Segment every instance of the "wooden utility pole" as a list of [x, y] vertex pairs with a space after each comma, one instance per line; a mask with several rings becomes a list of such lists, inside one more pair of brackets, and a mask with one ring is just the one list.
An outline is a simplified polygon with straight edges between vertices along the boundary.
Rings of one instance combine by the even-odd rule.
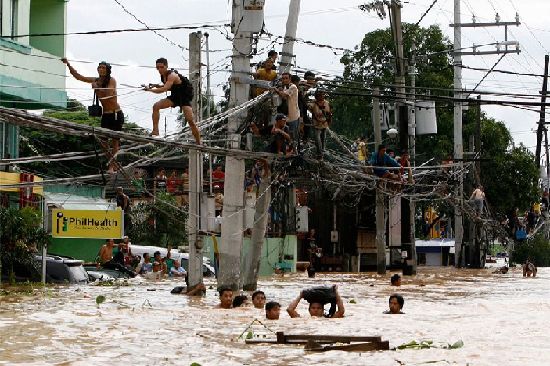
[[[200, 197], [202, 193], [202, 154], [197, 150], [189, 149], [189, 212], [187, 224], [189, 247], [189, 258], [188, 277], [189, 287], [202, 283], [203, 278], [203, 266], [202, 239], [199, 235], [200, 225], [201, 220]], [[202, 36], [201, 32], [194, 32], [189, 35], [189, 79], [193, 86], [194, 94], [192, 102], [195, 123], [198, 123], [201, 117], [201, 113], [199, 103], [201, 96], [201, 40]]]
[[549, 64], [549, 55], [545, 55], [545, 64], [543, 84], [542, 92], [541, 97], [541, 107], [539, 121], [537, 131], [536, 159], [536, 164], [540, 172], [541, 160], [540, 162], [541, 154], [541, 148], [543, 131], [545, 130], [545, 107], [547, 91], [548, 70]]
[[[385, 232], [386, 234], [385, 217], [385, 198], [380, 186], [379, 185], [384, 183], [382, 181], [378, 181], [376, 188], [376, 233], [377, 263], [377, 270], [378, 274], [386, 274], [386, 239]], [[382, 143], [382, 139], [380, 119], [380, 114], [379, 91], [378, 86], [373, 89], [373, 123], [375, 143], [374, 153], [377, 154], [379, 145]]]
[[[243, 184], [245, 176], [245, 159], [227, 155], [225, 168], [224, 197], [222, 220], [222, 229], [221, 242], [219, 246], [220, 258], [220, 268], [218, 278], [218, 288], [227, 287], [238, 290], [240, 286], [242, 241], [243, 237], [244, 201], [244, 195]], [[232, 23], [232, 31], [234, 35], [233, 43], [232, 74], [230, 86], [230, 98], [229, 107], [233, 108], [249, 100], [250, 64], [250, 58], [253, 52], [253, 34], [261, 31], [263, 24], [263, 11], [264, 1], [258, 0], [233, 0]], [[240, 149], [240, 136], [238, 132], [241, 122], [246, 117], [246, 111], [230, 117], [227, 127], [229, 149]]]
[[286, 25], [286, 32], [283, 46], [281, 54], [281, 60], [279, 64], [281, 68], [281, 72], [289, 72], [292, 65], [292, 61], [294, 56], [293, 49], [294, 43], [296, 38], [297, 28], [298, 19], [300, 10], [300, 4], [301, 0], [291, 0], [289, 6], [289, 12]]

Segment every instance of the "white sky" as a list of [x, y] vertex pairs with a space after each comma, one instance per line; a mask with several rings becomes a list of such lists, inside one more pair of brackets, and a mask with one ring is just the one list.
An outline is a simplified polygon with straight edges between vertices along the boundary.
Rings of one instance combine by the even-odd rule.
[[[159, 77], [155, 69], [138, 66], [154, 66], [155, 59], [162, 56], [167, 58], [171, 66], [186, 72], [188, 51], [184, 52], [151, 32], [100, 35], [67, 36], [67, 57], [73, 60], [89, 60], [94, 64], [72, 62], [80, 73], [91, 76], [95, 74], [96, 62], [102, 60], [134, 66], [113, 66], [113, 75], [119, 83], [120, 104], [131, 121], [151, 129], [150, 113], [152, 104], [162, 96], [135, 90], [122, 85], [138, 86], [144, 83], [157, 82]], [[462, 22], [470, 22], [474, 13], [478, 22], [494, 22], [495, 8], [499, 13], [502, 21], [513, 21], [518, 10], [522, 26], [510, 28], [509, 39], [519, 41], [523, 52], [519, 55], [506, 55], [497, 68], [518, 72], [543, 74], [544, 54], [550, 53], [550, 28], [544, 15], [550, 14], [550, 0], [461, 0]], [[297, 37], [318, 43], [351, 49], [361, 41], [365, 33], [390, 26], [388, 20], [380, 20], [376, 15], [360, 12], [356, 6], [366, 1], [354, 0], [302, 0]], [[126, 8], [151, 27], [160, 27], [184, 24], [229, 23], [231, 18], [230, 0], [119, 0]], [[70, 0], [68, 4], [68, 32], [126, 28], [143, 28], [141, 24], [122, 10], [114, 0]], [[483, 108], [489, 115], [505, 122], [510, 129], [516, 143], [522, 142], [533, 150], [536, 143], [534, 130], [539, 114], [507, 107], [493, 106]], [[330, 50], [297, 43], [294, 49], [297, 65], [340, 75], [344, 67], [339, 62], [341, 55], [336, 55]], [[217, 30], [208, 30], [210, 37], [210, 49], [224, 51], [211, 53], [213, 95], [219, 98], [222, 94], [221, 85], [230, 75], [223, 68], [230, 66], [231, 43]], [[478, 89], [535, 94], [541, 90], [542, 79], [529, 77], [492, 73]], [[265, 15], [266, 30], [277, 35], [284, 35], [289, 0], [266, 0]], [[453, 20], [453, 0], [439, 0], [420, 25], [439, 24], [448, 38], [453, 39], [452, 29], [448, 26]], [[463, 29], [462, 47], [504, 40], [504, 28]], [[404, 22], [416, 22], [433, 0], [412, 0], [403, 2], [402, 18]], [[92, 94], [86, 85], [69, 77], [67, 84], [70, 96], [90, 105]], [[489, 69], [500, 56], [488, 56], [465, 56], [462, 61], [466, 65]], [[472, 89], [485, 73], [463, 69], [463, 87]], [[188, 44], [188, 30], [162, 32], [166, 37], [185, 48]], [[175, 129], [175, 112], [166, 112], [168, 132]], [[270, 41], [261, 41], [258, 49], [268, 46]], [[275, 49], [280, 51], [281, 46], [276, 44]]]

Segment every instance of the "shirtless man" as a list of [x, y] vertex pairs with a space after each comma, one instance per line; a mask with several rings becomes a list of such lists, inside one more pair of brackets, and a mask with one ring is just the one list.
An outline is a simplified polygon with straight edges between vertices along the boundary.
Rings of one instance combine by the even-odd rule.
[[159, 128], [160, 110], [168, 108], [180, 107], [183, 114], [191, 129], [193, 135], [197, 144], [201, 144], [201, 138], [200, 133], [193, 119], [193, 111], [191, 105], [192, 95], [188, 95], [187, 85], [189, 81], [181, 76], [177, 71], [168, 69], [168, 60], [164, 58], [160, 58], [156, 60], [156, 67], [161, 77], [162, 84], [151, 84], [144, 86], [144, 90], [152, 92], [156, 94], [161, 94], [170, 91], [171, 95], [159, 101], [154, 104], [152, 116], [153, 126], [152, 136], [159, 136]]
[[[324, 304], [320, 303], [313, 302], [309, 304], [308, 311], [312, 317], [324, 317]], [[336, 301], [337, 309], [335, 313], [330, 317], [335, 318], [343, 318], [345, 311], [342, 298], [340, 296], [336, 287], [335, 289], [336, 293]], [[300, 301], [303, 297], [303, 292], [300, 292], [300, 295], [289, 304], [287, 311], [291, 318], [301, 317], [300, 316], [296, 309]]]
[[219, 295], [220, 303], [217, 308], [228, 309], [232, 308], [233, 300], [233, 291], [229, 288], [223, 288], [219, 289]]
[[536, 277], [537, 271], [537, 269], [534, 263], [533, 263], [528, 259], [523, 266], [523, 277]]
[[113, 239], [108, 239], [104, 245], [101, 248], [98, 255], [99, 259], [99, 264], [103, 265], [108, 262], [110, 262], [113, 258], [113, 252], [114, 246], [115, 244]]
[[[95, 93], [103, 108], [101, 120], [101, 127], [121, 132], [124, 121], [124, 115], [117, 100], [116, 82], [115, 78], [111, 77], [111, 65], [105, 61], [101, 61], [97, 67], [98, 77], [86, 77], [79, 74], [65, 57], [60, 60], [66, 64], [72, 76], [76, 79], [83, 82], [91, 83]], [[118, 138], [112, 138], [111, 143], [112, 149], [109, 149], [108, 142], [100, 141], [109, 161], [109, 172], [116, 172], [115, 156], [119, 150], [120, 142]]]

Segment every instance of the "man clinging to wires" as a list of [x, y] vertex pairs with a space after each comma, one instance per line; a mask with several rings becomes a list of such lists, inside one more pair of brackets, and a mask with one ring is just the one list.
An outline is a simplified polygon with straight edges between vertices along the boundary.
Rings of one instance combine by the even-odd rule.
[[160, 58], [156, 60], [156, 67], [161, 77], [162, 84], [150, 84], [147, 86], [143, 85], [145, 91], [149, 91], [158, 94], [164, 93], [170, 90], [170, 95], [166, 98], [154, 103], [152, 116], [153, 126], [152, 136], [159, 136], [159, 128], [160, 110], [168, 108], [180, 107], [183, 114], [191, 129], [193, 135], [197, 144], [201, 145], [201, 139], [200, 132], [195, 123], [193, 117], [193, 111], [191, 105], [191, 101], [193, 97], [193, 88], [189, 80], [175, 70], [168, 68], [168, 62], [166, 58]]
[[[124, 115], [117, 100], [116, 81], [111, 75], [111, 65], [105, 61], [101, 61], [97, 67], [98, 77], [86, 77], [79, 74], [65, 57], [60, 60], [66, 64], [72, 76], [76, 79], [83, 82], [91, 83], [95, 95], [101, 104], [102, 108], [101, 117], [101, 127], [121, 132], [124, 121]], [[100, 140], [103, 148], [109, 160], [109, 172], [116, 172], [116, 164], [115, 157], [119, 149], [120, 143], [118, 138], [111, 139], [111, 150], [107, 141]]]

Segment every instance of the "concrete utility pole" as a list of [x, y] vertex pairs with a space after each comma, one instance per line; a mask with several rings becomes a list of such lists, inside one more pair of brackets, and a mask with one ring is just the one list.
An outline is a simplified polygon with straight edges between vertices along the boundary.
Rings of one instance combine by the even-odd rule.
[[281, 68], [281, 73], [285, 72], [289, 72], [292, 65], [292, 61], [294, 56], [293, 49], [297, 31], [297, 26], [300, 9], [300, 4], [301, 0], [291, 0], [289, 7], [289, 12], [286, 25], [286, 32], [283, 46], [281, 54], [281, 60], [279, 64]]
[[[377, 260], [377, 274], [386, 274], [386, 243], [385, 234], [386, 230], [385, 221], [385, 198], [383, 193], [378, 185], [382, 183], [378, 181], [376, 189], [376, 236]], [[375, 143], [375, 149], [374, 153], [378, 153], [378, 148], [382, 141], [380, 118], [379, 90], [376, 86], [373, 90], [373, 123]]]
[[[494, 23], [475, 22], [469, 23], [461, 23], [461, 0], [454, 0], [454, 23], [449, 25], [454, 28], [454, 50], [453, 54], [454, 74], [454, 96], [455, 100], [454, 105], [454, 160], [458, 171], [462, 171], [463, 167], [463, 149], [462, 126], [462, 102], [460, 101], [463, 97], [462, 88], [462, 55], [489, 55], [515, 53], [520, 54], [519, 42], [515, 41], [508, 41], [508, 26], [520, 26], [518, 13], [514, 22], [502, 22], [497, 12]], [[463, 51], [461, 40], [461, 28], [490, 27], [503, 27], [505, 28], [505, 41], [496, 44], [496, 50], [492, 51], [479, 51], [474, 44], [472, 51]], [[459, 202], [455, 206], [455, 267], [461, 266], [464, 259], [462, 254], [463, 234], [463, 219], [462, 215], [463, 197], [463, 178], [460, 173], [458, 186], [455, 191], [455, 196]]]
[[[395, 78], [397, 98], [397, 115], [399, 126], [399, 144], [402, 151], [409, 151], [409, 114], [406, 102], [405, 75], [405, 69], [402, 26], [401, 15], [401, 2], [396, 0], [392, 0], [391, 7], [392, 26], [393, 26], [392, 32], [396, 48], [396, 74]], [[408, 199], [402, 198], [400, 203], [401, 205], [401, 236], [402, 250], [406, 250], [407, 254], [407, 264], [413, 268], [410, 270], [404, 270], [403, 274], [412, 275], [416, 273], [416, 260], [414, 253], [416, 252], [414, 242], [414, 207]]]
[[[227, 155], [225, 169], [224, 198], [221, 242], [219, 246], [220, 262], [220, 268], [218, 278], [218, 288], [228, 287], [238, 291], [240, 283], [241, 253], [242, 249], [244, 209], [244, 194], [243, 185], [245, 174], [245, 163], [244, 159]], [[246, 102], [249, 98], [250, 66], [250, 58], [253, 52], [253, 34], [260, 32], [263, 24], [263, 9], [264, 1], [258, 0], [233, 0], [232, 25], [232, 32], [234, 32], [232, 66], [232, 74], [230, 86], [230, 98], [229, 107], [232, 108]], [[246, 115], [246, 111], [229, 118], [228, 127], [228, 144], [231, 149], [240, 149], [240, 136], [237, 132], [241, 121]]]
[[536, 163], [540, 172], [541, 160], [540, 162], [541, 154], [541, 148], [543, 131], [545, 130], [545, 107], [547, 91], [548, 70], [549, 64], [549, 56], [545, 54], [545, 66], [543, 84], [541, 96], [541, 107], [539, 121], [537, 131], [536, 159]]
[[[199, 151], [190, 149], [189, 154], [189, 214], [187, 224], [189, 247], [189, 255], [188, 280], [190, 288], [191, 287], [203, 282], [203, 267], [202, 240], [199, 235], [201, 210], [200, 207], [200, 198], [202, 191], [202, 155]], [[202, 36], [201, 32], [194, 32], [189, 35], [189, 79], [193, 86], [194, 92], [192, 103], [194, 114], [194, 119], [197, 124], [201, 118], [201, 112], [199, 108], [199, 101], [201, 97], [201, 40]]]
[[[205, 39], [206, 63], [207, 73], [206, 78], [207, 82], [206, 91], [207, 106], [206, 113], [206, 118], [211, 118], [211, 107], [210, 109], [212, 97], [211, 90], [211, 78], [209, 50], [209, 33], [204, 33]], [[209, 182], [209, 195], [213, 197], [213, 186], [212, 173], [213, 171], [212, 166], [213, 158], [211, 153], [208, 154], [209, 178], [208, 176]]]
[[481, 99], [481, 95], [477, 95], [476, 112], [476, 128], [474, 144], [475, 146], [475, 152], [478, 157], [475, 162], [475, 179], [476, 185], [481, 185], [481, 102], [480, 104]]
[[269, 170], [269, 164], [266, 162], [264, 166], [263, 174], [261, 182], [258, 188], [258, 197], [256, 202], [255, 209], [254, 222], [252, 230], [250, 250], [245, 258], [244, 265], [244, 271], [243, 290], [248, 291], [253, 291], [257, 289], [257, 283], [258, 279], [262, 247], [265, 240], [265, 236], [269, 215], [268, 211], [271, 198], [271, 173]]
[[[454, 29], [454, 98], [457, 99], [454, 103], [454, 155], [455, 163], [458, 163], [458, 170], [462, 172], [463, 164], [463, 152], [462, 129], [462, 103], [457, 100], [462, 98], [461, 88], [462, 90], [462, 57], [460, 51], [462, 47], [461, 42], [461, 27], [457, 25]], [[459, 201], [455, 206], [455, 266], [459, 268], [462, 255], [463, 227], [462, 209], [463, 197], [463, 181], [462, 174], [460, 174], [458, 187], [456, 188], [455, 195]], [[454, 0], [454, 24], [461, 24], [461, 0]]]

